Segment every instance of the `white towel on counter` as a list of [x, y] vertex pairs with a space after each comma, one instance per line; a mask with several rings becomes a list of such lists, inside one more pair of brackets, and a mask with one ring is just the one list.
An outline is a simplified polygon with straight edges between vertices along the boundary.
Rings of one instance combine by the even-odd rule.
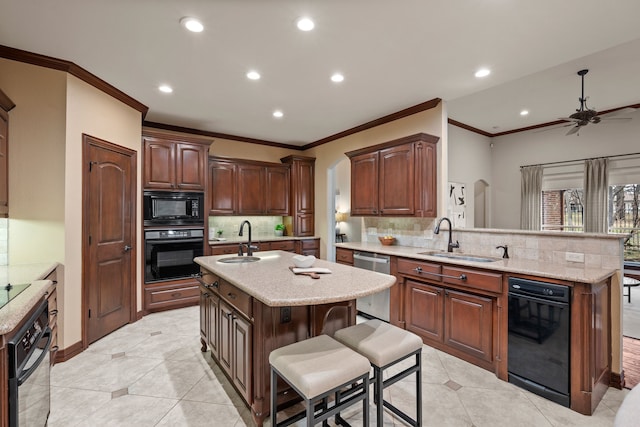
[[331, 273], [331, 270], [327, 268], [315, 267], [305, 268], [301, 268], [295, 267], [291, 269], [293, 273], [308, 273], [312, 272], [324, 274], [325, 273]]

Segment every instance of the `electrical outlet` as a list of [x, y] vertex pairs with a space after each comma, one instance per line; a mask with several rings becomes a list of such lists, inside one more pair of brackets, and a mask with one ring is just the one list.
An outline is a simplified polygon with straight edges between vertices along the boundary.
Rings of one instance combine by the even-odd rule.
[[291, 322], [291, 307], [281, 307], [280, 312], [280, 323], [287, 323]]
[[571, 262], [584, 263], [584, 253], [566, 252], [565, 257], [566, 260]]

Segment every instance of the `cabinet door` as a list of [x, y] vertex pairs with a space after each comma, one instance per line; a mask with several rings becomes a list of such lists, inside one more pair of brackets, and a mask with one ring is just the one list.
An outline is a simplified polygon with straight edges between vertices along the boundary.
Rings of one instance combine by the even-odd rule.
[[295, 196], [297, 213], [304, 214], [310, 214], [314, 213], [314, 195], [315, 191], [314, 186], [314, 163], [311, 161], [298, 161], [295, 163], [296, 175], [295, 179], [296, 183], [296, 191]]
[[0, 214], [8, 214], [8, 133], [8, 114], [4, 110], [0, 110]]
[[208, 340], [207, 342], [211, 350], [211, 355], [217, 359], [219, 358], [220, 327], [220, 315], [219, 298], [216, 294], [211, 294], [207, 301], [208, 305], [207, 309], [209, 318], [208, 329]]
[[416, 206], [416, 216], [435, 218], [437, 215], [437, 149], [436, 143], [422, 141], [415, 143], [415, 154], [416, 160], [415, 164]]
[[266, 188], [265, 192], [266, 200], [266, 213], [272, 215], [280, 215], [285, 216], [289, 215], [290, 210], [289, 209], [289, 167], [279, 166], [277, 167], [266, 167]]
[[261, 166], [245, 164], [239, 164], [237, 168], [238, 178], [238, 214], [245, 215], [264, 215], [266, 210], [265, 201], [265, 168]]
[[351, 215], [378, 215], [378, 152], [374, 152], [351, 157]]
[[209, 211], [210, 215], [233, 215], [237, 213], [236, 170], [236, 166], [234, 163], [221, 161], [209, 161], [209, 195], [210, 202]]
[[232, 378], [235, 385], [247, 402], [249, 401], [251, 388], [251, 370], [252, 337], [251, 324], [244, 319], [236, 314], [234, 314], [232, 326], [233, 328], [233, 374]]
[[206, 147], [201, 145], [180, 143], [176, 144], [176, 188], [181, 190], [192, 191], [204, 191], [205, 187], [207, 156]]
[[209, 327], [210, 323], [208, 299], [212, 296], [210, 293], [206, 291], [204, 287], [200, 287], [200, 306], [199, 304], [200, 311], [199, 319], [200, 321], [200, 333], [205, 342], [208, 342], [209, 338]]
[[175, 144], [168, 141], [164, 141], [153, 138], [144, 138], [144, 188], [155, 189], [175, 189]]
[[295, 217], [295, 227], [297, 236], [312, 236], [315, 234], [314, 225], [314, 214], [308, 214], [298, 213]]
[[415, 187], [414, 164], [414, 144], [405, 144], [398, 146], [384, 149], [379, 152], [379, 166], [378, 185], [379, 193], [378, 208], [379, 214], [388, 216], [415, 215]]
[[221, 299], [219, 302], [219, 308], [220, 314], [218, 318], [219, 320], [218, 360], [221, 367], [229, 376], [232, 376], [232, 367], [233, 362], [232, 358], [233, 346], [232, 328], [233, 320], [232, 318], [233, 314], [232, 308]]
[[407, 279], [405, 283], [406, 295], [406, 329], [419, 335], [424, 339], [429, 339], [439, 342], [443, 342], [443, 323], [444, 319], [443, 312], [443, 289], [422, 283]]
[[465, 352], [475, 357], [492, 362], [492, 344], [493, 340], [492, 333], [493, 316], [492, 307], [492, 302], [490, 298], [449, 290], [445, 290], [445, 323], [446, 327], [444, 339], [446, 344], [451, 347]]

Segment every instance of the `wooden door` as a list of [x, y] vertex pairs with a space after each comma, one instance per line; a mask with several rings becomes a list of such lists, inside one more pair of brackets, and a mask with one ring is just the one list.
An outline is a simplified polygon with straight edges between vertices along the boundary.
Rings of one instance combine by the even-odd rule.
[[378, 208], [381, 215], [391, 216], [414, 215], [415, 211], [415, 188], [414, 165], [414, 144], [406, 144], [385, 149], [379, 151], [379, 176], [378, 185], [379, 193]]
[[135, 291], [136, 264], [134, 260], [136, 236], [135, 216], [136, 208], [136, 152], [89, 136], [83, 135], [83, 157], [86, 171], [83, 177], [84, 219], [83, 281], [84, 309], [83, 319], [87, 319], [87, 326], [84, 337], [86, 346], [135, 319], [136, 296]]
[[445, 331], [444, 340], [447, 345], [488, 362], [492, 362], [492, 330], [493, 318], [491, 298], [454, 291], [447, 290], [445, 296]]
[[379, 195], [378, 188], [378, 152], [374, 152], [351, 157], [351, 215], [378, 215], [378, 199]]
[[238, 180], [238, 213], [242, 215], [262, 215], [266, 212], [265, 201], [265, 167], [251, 164], [239, 164], [237, 168]]
[[209, 197], [210, 201], [209, 212], [210, 215], [233, 215], [237, 213], [236, 171], [236, 164], [229, 162], [213, 160], [209, 162], [208, 172], [209, 182]]
[[176, 162], [175, 155], [175, 144], [171, 142], [149, 137], [144, 137], [144, 188], [147, 189], [175, 190], [176, 175], [175, 166]]
[[443, 311], [443, 289], [441, 288], [418, 282], [411, 280], [406, 280], [405, 286], [406, 292], [406, 296], [405, 300], [408, 306], [406, 310], [406, 329], [419, 335], [424, 339], [430, 339], [439, 342], [443, 342], [443, 324], [444, 320]]
[[207, 154], [206, 147], [202, 145], [181, 143], [177, 143], [175, 148], [176, 166], [176, 188], [185, 191], [204, 191], [205, 185], [207, 162]]
[[286, 216], [290, 214], [289, 205], [289, 184], [290, 180], [289, 175], [289, 167], [280, 166], [276, 167], [266, 167], [266, 213], [272, 215], [279, 215]]

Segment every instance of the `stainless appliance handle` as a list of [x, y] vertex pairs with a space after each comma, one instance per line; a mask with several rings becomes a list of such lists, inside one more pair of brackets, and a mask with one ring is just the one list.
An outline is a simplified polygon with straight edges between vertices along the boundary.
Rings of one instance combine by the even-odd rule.
[[32, 374], [39, 366], [43, 359], [46, 357], [50, 350], [50, 346], [52, 339], [52, 333], [51, 329], [47, 326], [45, 330], [41, 336], [38, 340], [45, 336], [48, 336], [46, 344], [41, 354], [38, 358], [36, 362], [32, 364], [30, 368], [22, 371], [18, 379], [18, 386], [22, 385]]
[[389, 258], [378, 258], [370, 257], [358, 254], [359, 253], [354, 253], [353, 257], [356, 259], [368, 261], [377, 263], [381, 263], [386, 264], [390, 262]]

